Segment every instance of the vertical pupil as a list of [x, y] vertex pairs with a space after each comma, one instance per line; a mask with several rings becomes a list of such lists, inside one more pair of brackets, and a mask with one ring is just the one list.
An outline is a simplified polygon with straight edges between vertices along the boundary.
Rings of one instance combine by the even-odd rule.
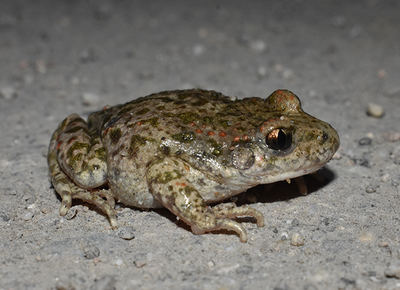
[[266, 142], [268, 146], [272, 149], [277, 150], [285, 150], [289, 148], [291, 146], [292, 142], [292, 133], [290, 132], [285, 132], [285, 130], [281, 129], [275, 129], [268, 134], [266, 138]]
[[278, 137], [278, 146], [281, 148], [285, 148], [286, 142], [286, 134], [282, 131], [284, 130], [279, 130]]

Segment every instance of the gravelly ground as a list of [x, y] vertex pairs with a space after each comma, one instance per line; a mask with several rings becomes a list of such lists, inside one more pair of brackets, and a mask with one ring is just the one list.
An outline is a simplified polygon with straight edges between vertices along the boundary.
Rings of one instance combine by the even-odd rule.
[[[39, 1], [3, 0], [0, 6], [0, 289], [158, 289], [162, 287], [191, 289], [400, 289], [400, 197], [400, 2], [396, 1], [210, 1]], [[341, 149], [325, 169], [307, 179], [311, 193], [304, 197], [295, 187], [282, 184], [271, 187], [260, 186], [241, 196], [239, 201], [251, 204], [265, 215], [267, 224], [263, 229], [246, 222], [250, 242], [243, 245], [235, 235], [211, 234], [196, 236], [165, 210], [143, 211], [119, 206], [118, 217], [122, 229], [112, 232], [105, 217], [83, 204], [77, 204], [65, 219], [57, 215], [60, 201], [49, 183], [45, 157], [51, 133], [64, 117], [73, 112], [85, 115], [106, 105], [120, 103], [161, 90], [200, 87], [238, 96], [266, 96], [277, 88], [290, 88], [301, 97], [305, 110], [331, 123], [341, 135]], [[366, 115], [367, 103], [376, 103], [385, 110], [382, 119]], [[304, 246], [292, 246], [291, 241], [296, 234], [304, 238]]]

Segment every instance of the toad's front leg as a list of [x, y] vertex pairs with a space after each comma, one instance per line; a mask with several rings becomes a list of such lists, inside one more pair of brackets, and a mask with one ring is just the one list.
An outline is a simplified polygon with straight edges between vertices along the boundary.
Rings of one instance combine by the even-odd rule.
[[241, 242], [247, 242], [247, 234], [242, 225], [231, 219], [241, 216], [249, 216], [255, 218], [259, 227], [264, 225], [262, 214], [256, 210], [246, 206], [239, 207], [233, 206], [217, 206], [213, 208], [207, 205], [198, 191], [193, 185], [189, 183], [186, 177], [188, 165], [183, 161], [178, 158], [167, 157], [162, 160], [159, 160], [149, 167], [147, 174], [147, 179], [150, 190], [157, 200], [186, 223], [191, 226], [193, 233], [198, 234], [220, 230], [235, 231], [240, 237]]

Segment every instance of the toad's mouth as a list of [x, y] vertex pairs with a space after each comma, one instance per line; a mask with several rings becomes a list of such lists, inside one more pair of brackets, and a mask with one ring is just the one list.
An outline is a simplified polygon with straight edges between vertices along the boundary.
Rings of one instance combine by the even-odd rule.
[[277, 172], [276, 174], [272, 174], [270, 173], [266, 175], [257, 176], [255, 177], [250, 177], [250, 181], [249, 183], [253, 185], [263, 184], [267, 184], [286, 180], [295, 178], [309, 174], [317, 171], [326, 165], [326, 162], [322, 162], [320, 163], [311, 165], [303, 168], [290, 171], [282, 172]]

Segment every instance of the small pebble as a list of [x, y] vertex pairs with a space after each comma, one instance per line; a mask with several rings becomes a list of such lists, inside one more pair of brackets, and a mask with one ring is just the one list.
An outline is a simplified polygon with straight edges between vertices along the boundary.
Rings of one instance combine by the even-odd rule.
[[279, 64], [275, 64], [274, 67], [275, 71], [279, 73], [283, 71], [284, 68], [283, 65], [278, 63]]
[[281, 240], [283, 241], [288, 239], [289, 236], [287, 232], [282, 232], [281, 236]]
[[387, 173], [381, 176], [381, 181], [384, 182], [388, 182], [390, 179], [390, 174]]
[[47, 71], [47, 66], [44, 60], [37, 60], [35, 63], [35, 65], [36, 71], [42, 74], [45, 74]]
[[112, 261], [112, 264], [116, 265], [114, 266], [119, 266], [123, 265], [123, 260], [120, 258], [116, 258], [116, 259]]
[[83, 256], [87, 259], [93, 259], [100, 256], [100, 252], [99, 248], [93, 245], [94, 244], [87, 243], [87, 244], [83, 246], [82, 250], [83, 252]]
[[289, 69], [284, 69], [282, 73], [282, 77], [285, 79], [290, 79], [294, 74], [293, 70]]
[[386, 241], [380, 241], [378, 244], [379, 247], [389, 247], [389, 243]]
[[375, 238], [374, 234], [370, 232], [365, 231], [361, 233], [359, 237], [359, 240], [364, 243], [369, 243], [375, 240]]
[[387, 73], [385, 69], [380, 69], [377, 71], [377, 75], [379, 79], [382, 79], [386, 77]]
[[358, 142], [359, 145], [363, 146], [367, 146], [371, 145], [372, 141], [372, 139], [368, 137], [365, 137], [361, 138]]
[[393, 278], [400, 279], [400, 264], [398, 261], [397, 263], [393, 263], [389, 265], [389, 266], [384, 272], [385, 276], [389, 278]]
[[256, 52], [260, 53], [264, 52], [267, 48], [267, 47], [266, 43], [262, 40], [253, 40], [255, 41], [251, 41], [249, 45], [250, 45], [250, 48]]
[[400, 132], [387, 132], [383, 134], [383, 138], [387, 141], [394, 142], [400, 141]]
[[265, 77], [267, 74], [267, 68], [264, 66], [260, 66], [259, 68], [258, 66], [257, 72], [258, 76], [263, 77]]
[[52, 210], [52, 208], [48, 207], [41, 207], [40, 210], [43, 214], [47, 214], [51, 212]]
[[198, 56], [202, 55], [205, 51], [205, 47], [201, 44], [197, 44], [195, 45], [194, 45], [192, 49], [193, 55]]
[[33, 212], [27, 211], [22, 217], [23, 220], [26, 221], [30, 221], [33, 217], [34, 216]]
[[369, 103], [368, 106], [367, 111], [367, 115], [371, 116], [372, 117], [379, 118], [383, 117], [384, 113], [383, 107], [377, 104], [371, 103]]
[[97, 94], [89, 92], [84, 92], [81, 97], [82, 103], [83, 105], [88, 106], [99, 104], [98, 103], [100, 99], [100, 98]]
[[118, 230], [117, 234], [119, 238], [126, 240], [131, 240], [135, 238], [135, 229], [132, 227], [122, 227]]
[[289, 243], [293, 246], [303, 246], [305, 242], [305, 240], [303, 236], [298, 233], [294, 233], [291, 237], [291, 242]]
[[33, 75], [31, 74], [25, 74], [23, 78], [24, 84], [29, 85], [33, 83], [34, 81], [35, 80]]
[[11, 219], [9, 215], [5, 212], [0, 212], [0, 220], [5, 221], [3, 222], [7, 222]]
[[207, 28], [201, 27], [200, 27], [197, 32], [199, 37], [202, 38], [206, 38], [208, 35], [209, 34]]
[[377, 189], [377, 186], [369, 185], [365, 188], [366, 193], [375, 193]]
[[98, 58], [94, 49], [90, 48], [82, 51], [79, 58], [82, 64], [83, 63], [95, 62]]
[[15, 88], [7, 86], [5, 87], [0, 88], [0, 96], [7, 100], [9, 100], [17, 96], [17, 92], [16, 92]]

